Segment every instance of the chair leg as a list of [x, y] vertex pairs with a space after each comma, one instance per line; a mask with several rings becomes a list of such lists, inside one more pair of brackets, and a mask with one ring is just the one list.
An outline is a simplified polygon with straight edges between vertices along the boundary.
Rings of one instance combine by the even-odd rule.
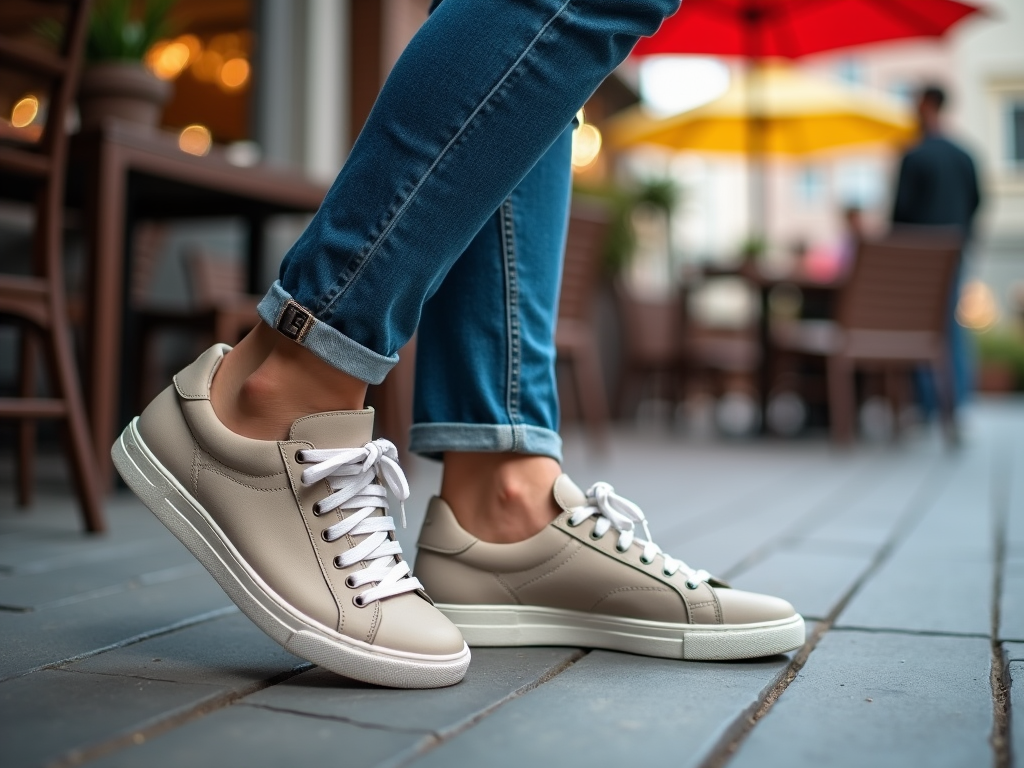
[[949, 446], [954, 447], [960, 444], [960, 435], [956, 424], [955, 407], [955, 387], [953, 366], [948, 356], [943, 356], [942, 358], [933, 362], [931, 368], [936, 387], [940, 416], [946, 441]]
[[[32, 506], [34, 495], [34, 467], [37, 442], [37, 426], [35, 420], [23, 417], [18, 424], [18, 441], [16, 462], [17, 466], [18, 505], [25, 508]], [[34, 397], [36, 388], [37, 341], [34, 331], [25, 324], [20, 339], [20, 380], [19, 384], [20, 394], [24, 399]]]
[[899, 441], [902, 437], [901, 413], [903, 404], [902, 396], [904, 371], [894, 367], [886, 367], [884, 372], [886, 396], [889, 403], [893, 421], [893, 430], [892, 437], [894, 442]]
[[837, 444], [844, 445], [849, 444], [852, 440], [856, 406], [854, 394], [853, 367], [849, 360], [836, 355], [827, 358], [827, 371], [830, 425], [832, 438]]
[[638, 372], [635, 368], [628, 364], [624, 364], [620, 374], [620, 379], [617, 386], [616, 413], [619, 418], [625, 419], [633, 415], [636, 397]]
[[67, 410], [68, 454], [87, 532], [97, 533], [105, 531], [106, 527], [102, 506], [101, 489], [90, 435], [71, 345], [70, 334], [63, 313], [55, 310], [52, 314], [54, 321], [47, 335], [49, 358], [59, 396], [64, 400]]

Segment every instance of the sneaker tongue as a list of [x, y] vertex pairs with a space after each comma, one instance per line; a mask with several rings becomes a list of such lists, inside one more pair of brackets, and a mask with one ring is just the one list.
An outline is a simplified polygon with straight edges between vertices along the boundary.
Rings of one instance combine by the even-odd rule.
[[289, 433], [289, 439], [308, 442], [318, 449], [349, 448], [360, 447], [372, 440], [374, 413], [373, 408], [363, 410], [326, 412], [301, 418], [294, 422]]
[[585, 506], [587, 502], [585, 493], [570, 479], [568, 475], [562, 474], [556, 479], [553, 489], [553, 494], [556, 501], [563, 510], [567, 510], [581, 506]]

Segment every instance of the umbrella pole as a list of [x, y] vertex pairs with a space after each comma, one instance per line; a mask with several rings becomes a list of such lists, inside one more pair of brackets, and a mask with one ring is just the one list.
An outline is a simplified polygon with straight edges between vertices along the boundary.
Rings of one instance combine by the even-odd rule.
[[756, 5], [750, 5], [744, 12], [747, 59], [747, 66], [745, 96], [747, 104], [747, 132], [748, 218], [748, 240], [752, 251], [758, 248], [763, 249], [767, 242], [767, 201], [765, 185], [765, 139], [767, 127], [762, 103], [764, 95], [761, 83], [762, 65], [764, 46], [763, 10]]

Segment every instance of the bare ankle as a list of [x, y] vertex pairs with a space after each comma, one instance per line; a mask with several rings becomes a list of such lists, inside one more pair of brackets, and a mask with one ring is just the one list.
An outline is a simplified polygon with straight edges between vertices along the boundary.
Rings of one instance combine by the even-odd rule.
[[232, 431], [250, 438], [265, 440], [285, 440], [292, 423], [301, 417], [326, 411], [359, 409], [363, 407], [367, 384], [332, 367], [308, 351], [262, 323], [226, 355], [212, 381], [211, 401], [218, 418]]
[[480, 540], [495, 543], [511, 543], [529, 538], [547, 526], [559, 512], [552, 495], [552, 486], [561, 472], [558, 462], [548, 457], [506, 453], [459, 453], [446, 453], [441, 495], [452, 509], [461, 526]]

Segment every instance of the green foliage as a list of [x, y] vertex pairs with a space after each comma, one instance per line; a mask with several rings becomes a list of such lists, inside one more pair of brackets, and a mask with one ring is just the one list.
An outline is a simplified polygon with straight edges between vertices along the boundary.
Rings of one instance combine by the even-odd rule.
[[979, 364], [993, 364], [1006, 366], [1013, 370], [1017, 388], [1024, 387], [1024, 332], [1015, 328], [994, 328], [989, 330], [975, 334], [977, 353]]
[[[144, 0], [140, 3], [134, 3], [130, 0], [103, 0], [95, 5], [90, 18], [86, 46], [86, 59], [91, 62], [120, 61], [141, 61], [149, 47], [168, 34], [168, 16], [176, 0]], [[133, 8], [141, 7], [141, 14], [133, 12]]]
[[641, 203], [646, 203], [662, 209], [671, 215], [681, 197], [680, 187], [672, 180], [667, 178], [647, 180], [638, 187], [634, 195], [634, 204]]
[[751, 236], [744, 241], [741, 246], [741, 254], [746, 261], [753, 261], [761, 257], [767, 251], [767, 242], [763, 237]]
[[624, 270], [631, 261], [635, 244], [635, 235], [631, 218], [634, 208], [639, 204], [649, 204], [665, 210], [670, 216], [681, 198], [682, 192], [678, 185], [670, 179], [655, 179], [646, 181], [633, 188], [625, 188], [613, 185], [601, 187], [587, 186], [576, 186], [573, 192], [585, 198], [598, 199], [608, 207], [610, 218], [604, 257], [605, 270], [612, 277]]

